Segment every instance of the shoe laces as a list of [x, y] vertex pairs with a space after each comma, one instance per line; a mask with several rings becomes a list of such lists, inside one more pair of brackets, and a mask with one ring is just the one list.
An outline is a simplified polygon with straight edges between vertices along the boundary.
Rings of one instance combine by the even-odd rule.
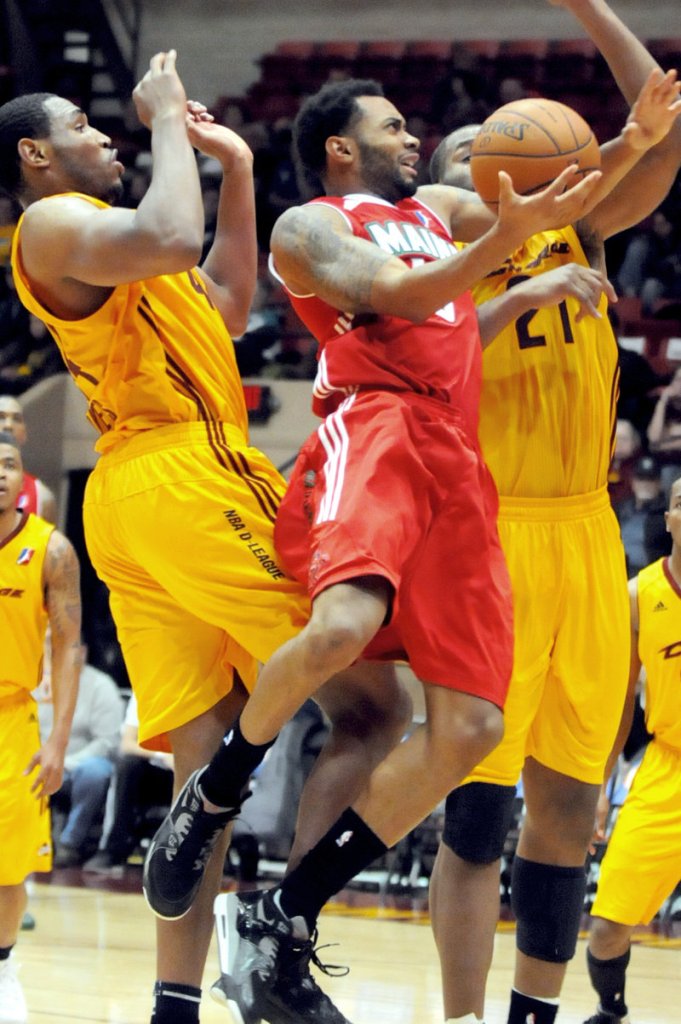
[[331, 977], [345, 977], [349, 972], [349, 966], [321, 962], [318, 951], [337, 945], [337, 943], [327, 943], [320, 945], [315, 945], [318, 937], [318, 931], [315, 927], [310, 939], [306, 940], [290, 939], [284, 957], [283, 974], [288, 966], [291, 973], [297, 973], [301, 978], [307, 973], [315, 986], [317, 984], [309, 973], [309, 967], [310, 961], [324, 974]]

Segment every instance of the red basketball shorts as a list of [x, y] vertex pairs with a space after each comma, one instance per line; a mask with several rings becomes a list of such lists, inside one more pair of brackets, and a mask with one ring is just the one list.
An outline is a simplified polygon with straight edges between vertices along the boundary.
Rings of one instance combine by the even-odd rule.
[[379, 631], [365, 652], [366, 658], [406, 660], [421, 680], [483, 697], [503, 707], [512, 667], [513, 648], [511, 588], [496, 528], [497, 492], [477, 446], [462, 429], [456, 413], [437, 401], [410, 393], [370, 392], [349, 396], [306, 442], [299, 455], [275, 526], [275, 545], [288, 570], [306, 585], [312, 598], [330, 586], [371, 574], [386, 578], [395, 590], [390, 622]]

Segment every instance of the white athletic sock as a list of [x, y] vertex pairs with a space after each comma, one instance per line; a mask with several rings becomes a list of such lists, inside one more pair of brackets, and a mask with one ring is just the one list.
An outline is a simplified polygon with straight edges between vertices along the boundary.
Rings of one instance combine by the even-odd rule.
[[484, 1021], [477, 1017], [473, 1012], [462, 1017], [454, 1018], [448, 1018], [445, 1022], [445, 1024], [484, 1024]]
[[560, 997], [551, 998], [547, 997], [541, 997], [522, 992], [514, 987], [512, 991], [516, 991], [520, 995], [525, 996], [525, 998], [531, 999], [553, 1006], [559, 1006], [560, 1002]]

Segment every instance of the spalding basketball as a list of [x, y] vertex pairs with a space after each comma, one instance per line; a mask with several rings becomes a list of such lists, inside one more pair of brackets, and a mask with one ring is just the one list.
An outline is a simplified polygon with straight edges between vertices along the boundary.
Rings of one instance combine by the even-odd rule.
[[511, 177], [515, 191], [525, 196], [547, 187], [568, 164], [576, 164], [580, 173], [575, 180], [600, 167], [600, 152], [598, 142], [587, 122], [573, 109], [557, 101], [540, 98], [525, 98], [504, 105], [486, 119], [472, 145], [470, 166], [474, 187], [482, 199], [491, 206], [497, 205], [499, 192], [498, 175], [500, 170], [506, 171]]

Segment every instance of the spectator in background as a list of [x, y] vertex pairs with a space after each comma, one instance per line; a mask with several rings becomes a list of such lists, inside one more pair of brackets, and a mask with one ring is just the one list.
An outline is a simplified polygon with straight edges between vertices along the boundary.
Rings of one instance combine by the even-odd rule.
[[83, 866], [84, 871], [116, 877], [122, 877], [126, 862], [136, 845], [140, 824], [148, 810], [153, 807], [169, 807], [172, 801], [173, 771], [173, 759], [172, 754], [148, 750], [140, 746], [138, 739], [139, 722], [136, 699], [133, 694], [128, 702], [121, 734], [118, 759], [113, 780], [113, 808], [110, 826], [105, 828], [98, 851]]
[[666, 502], [659, 464], [653, 456], [645, 455], [636, 461], [631, 478], [631, 495], [623, 500], [616, 510], [627, 560], [627, 571], [630, 576], [637, 574], [644, 566], [669, 553], [670, 547], [669, 536], [666, 531], [663, 513], [666, 507]]
[[484, 121], [493, 108], [484, 97], [486, 85], [476, 72], [456, 67], [434, 88], [431, 115], [434, 123], [440, 125], [444, 133], [448, 134], [455, 129], [476, 122]]
[[[123, 701], [119, 689], [111, 677], [85, 662], [87, 652], [84, 647], [78, 695], [71, 732], [66, 752], [62, 785], [52, 798], [53, 820], [53, 835], [55, 843], [53, 867], [72, 867], [82, 863], [93, 826], [101, 820], [110, 780], [113, 774], [115, 753], [118, 747], [123, 717]], [[46, 644], [45, 673], [36, 694], [41, 735], [48, 735], [52, 727], [53, 711], [49, 644]], [[64, 826], [59, 830], [57, 823], [61, 816]]]
[[638, 432], [647, 450], [647, 431], [660, 391], [669, 382], [670, 376], [658, 373], [644, 355], [625, 346], [620, 335], [620, 319], [615, 308], [609, 308], [608, 313], [617, 341], [620, 372], [619, 391], [617, 406], [618, 418], [630, 421]]
[[608, 486], [611, 502], [616, 512], [620, 504], [627, 498], [631, 497], [631, 477], [634, 465], [642, 453], [641, 437], [631, 421], [624, 418], [618, 418], [616, 422], [615, 449], [613, 458], [608, 475]]
[[259, 245], [263, 251], [268, 251], [271, 232], [275, 222], [284, 211], [300, 202], [301, 197], [292, 149], [292, 129], [290, 119], [280, 118], [272, 127], [268, 149], [263, 158], [262, 167], [257, 195], [257, 224]]
[[8, 195], [0, 195], [0, 264], [4, 266], [9, 266], [10, 260], [11, 241], [20, 212], [15, 203]]
[[654, 409], [648, 428], [647, 436], [649, 449], [663, 465], [662, 475], [664, 489], [668, 490], [671, 483], [681, 472], [681, 366], [676, 371], [671, 381], [661, 392]]
[[662, 298], [681, 298], [681, 232], [664, 209], [660, 208], [653, 213], [649, 226], [632, 237], [627, 247], [617, 280], [618, 289], [624, 296], [640, 297], [642, 313], [647, 316], [652, 315], [657, 301]]
[[45, 325], [36, 317], [30, 314], [25, 319], [25, 325], [12, 356], [6, 351], [6, 358], [0, 372], [0, 384], [3, 390], [16, 395], [22, 394], [39, 381], [54, 374], [66, 372], [64, 364]]
[[18, 298], [9, 266], [0, 268], [0, 373], [5, 366], [14, 362], [24, 353], [25, 342], [28, 320], [27, 312]]
[[[19, 499], [18, 509], [38, 515], [50, 522], [56, 522], [56, 500], [52, 491], [38, 478], [24, 470], [23, 477], [23, 484]], [[25, 445], [27, 438], [25, 419], [21, 405], [13, 395], [0, 395], [0, 430], [10, 434], [14, 437], [20, 449]]]
[[269, 278], [259, 277], [245, 332], [234, 340], [237, 363], [241, 377], [256, 376], [274, 360], [281, 350], [281, 342], [283, 323], [283, 315], [281, 309], [272, 303], [273, 286]]

